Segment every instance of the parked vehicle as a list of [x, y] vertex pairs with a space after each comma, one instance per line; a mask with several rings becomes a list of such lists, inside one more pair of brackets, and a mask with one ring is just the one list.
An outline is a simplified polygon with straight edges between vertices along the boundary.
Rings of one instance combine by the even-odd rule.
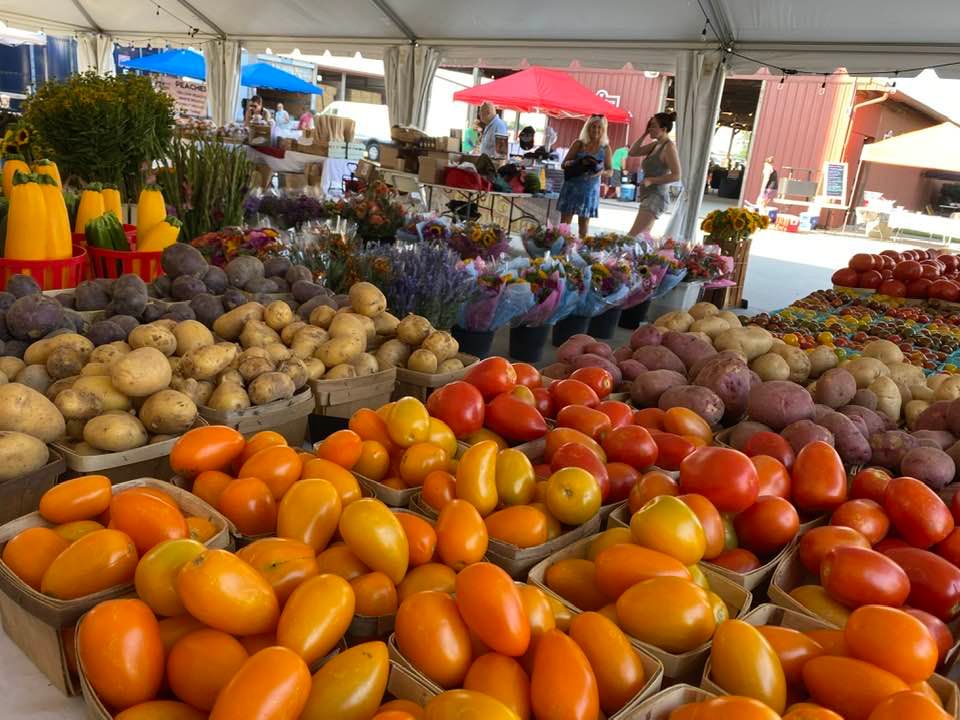
[[369, 160], [378, 161], [380, 156], [380, 144], [389, 144], [391, 140], [391, 129], [387, 105], [377, 105], [368, 103], [345, 101], [338, 100], [331, 103], [320, 113], [324, 115], [333, 115], [347, 117], [352, 119], [356, 122], [355, 142], [364, 142]]

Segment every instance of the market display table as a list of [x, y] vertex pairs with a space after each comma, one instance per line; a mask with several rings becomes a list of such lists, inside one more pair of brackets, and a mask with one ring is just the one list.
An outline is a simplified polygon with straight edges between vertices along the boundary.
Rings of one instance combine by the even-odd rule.
[[32, 720], [83, 720], [87, 717], [82, 697], [68, 698], [51, 685], [47, 679], [34, 665], [13, 643], [4, 632], [0, 631], [0, 667], [3, 671], [0, 675], [0, 695], [3, 699], [3, 709], [0, 715], [5, 718], [28, 718]]
[[512, 232], [514, 224], [534, 225], [559, 224], [559, 213], [556, 208], [556, 198], [550, 196], [521, 193], [508, 193], [484, 190], [460, 188], [437, 184], [421, 183], [425, 191], [425, 202], [430, 210], [445, 216], [454, 216], [458, 215], [447, 206], [452, 201], [473, 204], [479, 212], [490, 214], [483, 220], [497, 222], [508, 232]]
[[322, 165], [321, 190], [328, 195], [338, 195], [343, 193], [343, 177], [351, 175], [358, 161], [339, 158], [332, 158], [289, 150], [285, 151], [270, 148], [268, 153], [253, 146], [245, 145], [246, 151], [251, 161], [256, 165], [265, 165], [274, 173], [302, 174], [307, 172], [310, 165]]

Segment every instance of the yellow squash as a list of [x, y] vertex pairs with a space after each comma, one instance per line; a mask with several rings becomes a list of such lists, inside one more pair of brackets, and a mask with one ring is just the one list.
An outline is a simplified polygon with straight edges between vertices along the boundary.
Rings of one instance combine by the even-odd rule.
[[99, 183], [93, 183], [86, 186], [82, 192], [78, 206], [74, 228], [74, 232], [79, 233], [84, 233], [88, 222], [103, 215], [105, 211], [104, 204], [104, 199], [101, 191], [102, 187]]
[[167, 216], [165, 201], [159, 187], [155, 185], [147, 185], [142, 190], [139, 197], [137, 209], [137, 242], [145, 240], [148, 232], [156, 225], [164, 221]]
[[113, 213], [121, 223], [123, 223], [122, 198], [119, 189], [114, 185], [109, 185], [105, 184], [102, 190], [102, 194], [104, 202], [104, 211]]
[[16, 172], [21, 172], [26, 174], [30, 174], [30, 168], [21, 156], [17, 154], [6, 155], [3, 162], [2, 179], [3, 194], [8, 198], [12, 197], [13, 178]]
[[49, 221], [46, 254], [47, 259], [64, 259], [72, 256], [72, 238], [68, 213], [61, 189], [57, 185], [53, 177], [46, 175], [36, 175], [44, 201]]
[[54, 179], [58, 188], [62, 188], [62, 182], [57, 165], [52, 161], [48, 159], [41, 159], [34, 164], [33, 171], [39, 175], [46, 175]]
[[161, 252], [167, 247], [176, 243], [178, 237], [180, 232], [182, 223], [176, 218], [172, 216], [169, 216], [149, 230], [141, 240], [138, 234], [137, 251], [144, 252]]
[[10, 195], [4, 256], [9, 259], [28, 260], [42, 260], [46, 258], [50, 225], [41, 187], [36, 181], [36, 176], [25, 172], [16, 172], [12, 178], [13, 184]]

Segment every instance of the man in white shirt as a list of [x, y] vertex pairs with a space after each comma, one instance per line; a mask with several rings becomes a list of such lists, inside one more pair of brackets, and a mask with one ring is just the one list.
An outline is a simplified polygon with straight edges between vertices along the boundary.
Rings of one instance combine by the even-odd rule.
[[496, 114], [496, 110], [493, 104], [485, 101], [479, 108], [479, 117], [484, 126], [479, 145], [479, 153], [492, 158], [503, 156], [497, 152], [497, 137], [502, 138], [500, 143], [505, 145], [508, 137], [508, 129], [503, 120]]

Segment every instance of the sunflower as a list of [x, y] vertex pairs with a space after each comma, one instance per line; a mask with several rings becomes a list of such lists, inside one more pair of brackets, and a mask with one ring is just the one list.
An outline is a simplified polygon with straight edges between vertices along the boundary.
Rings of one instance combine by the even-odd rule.
[[707, 233], [712, 233], [714, 226], [713, 219], [708, 217], [702, 224], [701, 227], [702, 230]]
[[9, 156], [17, 155], [19, 152], [19, 146], [14, 143], [4, 143], [3, 148], [3, 155], [9, 158]]
[[30, 131], [26, 128], [21, 128], [16, 131], [15, 142], [20, 146], [28, 144], [30, 140]]
[[733, 223], [734, 228], [738, 231], [740, 231], [744, 229], [746, 225], [745, 221], [742, 216], [738, 216], [734, 218]]

